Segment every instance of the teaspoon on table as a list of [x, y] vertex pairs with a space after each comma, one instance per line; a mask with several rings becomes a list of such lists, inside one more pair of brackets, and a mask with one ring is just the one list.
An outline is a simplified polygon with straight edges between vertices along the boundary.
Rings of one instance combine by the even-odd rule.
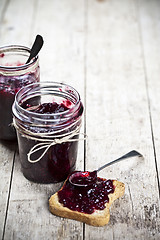
[[97, 177], [97, 173], [103, 169], [113, 164], [125, 159], [137, 156], [142, 157], [144, 156], [138, 152], [134, 150], [131, 151], [117, 159], [114, 160], [108, 163], [107, 163], [96, 170], [92, 171], [93, 172], [83, 171], [78, 171], [71, 174], [69, 178], [69, 182], [73, 185], [81, 187], [85, 187], [92, 184], [96, 179]]
[[27, 61], [26, 60], [26, 64], [30, 62], [32, 58], [34, 58], [38, 54], [42, 47], [44, 42], [42, 36], [41, 35], [37, 35], [35, 40], [32, 46], [30, 53], [30, 55]]

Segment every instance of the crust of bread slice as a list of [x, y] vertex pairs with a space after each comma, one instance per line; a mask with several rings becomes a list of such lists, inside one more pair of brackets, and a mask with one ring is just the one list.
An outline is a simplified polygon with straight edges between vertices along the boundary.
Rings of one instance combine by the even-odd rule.
[[110, 213], [109, 209], [112, 203], [118, 198], [124, 195], [125, 189], [125, 184], [116, 180], [113, 180], [113, 184], [115, 187], [114, 193], [109, 194], [109, 202], [105, 204], [105, 209], [103, 210], [95, 210], [94, 213], [90, 214], [83, 213], [76, 211], [71, 210], [68, 208], [63, 206], [59, 201], [58, 196], [58, 192], [51, 196], [49, 200], [49, 208], [52, 214], [62, 217], [76, 220], [82, 222], [83, 222], [89, 225], [96, 226], [103, 226], [107, 224], [108, 224], [110, 217]]

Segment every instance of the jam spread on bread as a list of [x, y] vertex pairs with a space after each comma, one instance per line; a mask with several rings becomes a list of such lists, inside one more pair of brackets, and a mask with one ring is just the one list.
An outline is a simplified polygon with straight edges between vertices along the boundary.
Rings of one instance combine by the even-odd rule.
[[[67, 180], [64, 185], [62, 189], [58, 192], [59, 202], [64, 205], [63, 206], [68, 208], [74, 211], [83, 212], [81, 213], [91, 214], [96, 210], [103, 210], [105, 207], [105, 203], [109, 202], [109, 197], [107, 196], [111, 193], [114, 193], [114, 188], [113, 182], [112, 180], [108, 180], [101, 178], [97, 177], [93, 183], [92, 184], [85, 187], [81, 187], [73, 185]], [[84, 178], [83, 179], [85, 182]]]

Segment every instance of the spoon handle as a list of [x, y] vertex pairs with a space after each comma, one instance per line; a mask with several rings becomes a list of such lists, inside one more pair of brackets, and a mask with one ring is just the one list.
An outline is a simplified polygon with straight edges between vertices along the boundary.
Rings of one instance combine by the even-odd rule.
[[31, 49], [29, 58], [28, 59], [26, 62], [26, 64], [30, 62], [32, 58], [36, 56], [42, 47], [43, 45], [43, 39], [41, 35], [37, 35], [35, 40]]
[[117, 159], [110, 162], [106, 164], [99, 168], [98, 168], [97, 172], [98, 172], [105, 168], [106, 167], [107, 167], [122, 160], [133, 157], [137, 156], [142, 157], [144, 156], [138, 152], [134, 150], [132, 151], [131, 151]]

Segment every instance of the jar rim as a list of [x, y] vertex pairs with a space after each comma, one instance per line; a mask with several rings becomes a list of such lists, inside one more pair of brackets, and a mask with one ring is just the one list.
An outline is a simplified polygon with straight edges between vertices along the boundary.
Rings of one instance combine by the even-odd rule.
[[[48, 119], [48, 116], [52, 117], [53, 116], [59, 116], [63, 114], [65, 114], [65, 119], [66, 119], [66, 115], [69, 119], [73, 113], [74, 112], [79, 108], [79, 104], [81, 103], [80, 95], [77, 90], [73, 87], [67, 84], [60, 82], [53, 82], [47, 81], [45, 82], [41, 82], [33, 83], [23, 87], [17, 92], [14, 103], [12, 107], [12, 111], [15, 117], [18, 114], [15, 114], [14, 108], [17, 107], [18, 112], [23, 112], [25, 116], [29, 114], [31, 117], [38, 119], [36, 120], [40, 119], [48, 122], [57, 122], [57, 119]], [[46, 86], [68, 87], [74, 91], [77, 95], [77, 97], [76, 101], [72, 107], [62, 112], [54, 113], [48, 113], [50, 114], [44, 113], [38, 113], [30, 111], [22, 107], [19, 103], [18, 97], [23, 97], [21, 96], [27, 94], [25, 91], [23, 94], [23, 91], [28, 88], [28, 89], [32, 90], [34, 85], [37, 86], [43, 86], [41, 87], [48, 85]], [[61, 121], [65, 120], [62, 118], [61, 117]], [[43, 115], [43, 119], [41, 118]], [[22, 92], [22, 95], [19, 95], [21, 94]], [[29, 90], [28, 91], [29, 93]]]
[[[18, 66], [6, 66], [0, 65], [1, 70], [13, 71], [14, 70], [22, 70], [28, 68], [28, 67], [33, 65], [38, 59], [38, 55], [34, 57], [30, 62], [26, 64], [26, 63], [22, 65]], [[25, 51], [29, 53], [30, 53], [31, 49], [28, 47], [21, 45], [8, 45], [0, 47], [0, 54], [4, 54], [3, 53], [12, 51], [17, 50]]]

